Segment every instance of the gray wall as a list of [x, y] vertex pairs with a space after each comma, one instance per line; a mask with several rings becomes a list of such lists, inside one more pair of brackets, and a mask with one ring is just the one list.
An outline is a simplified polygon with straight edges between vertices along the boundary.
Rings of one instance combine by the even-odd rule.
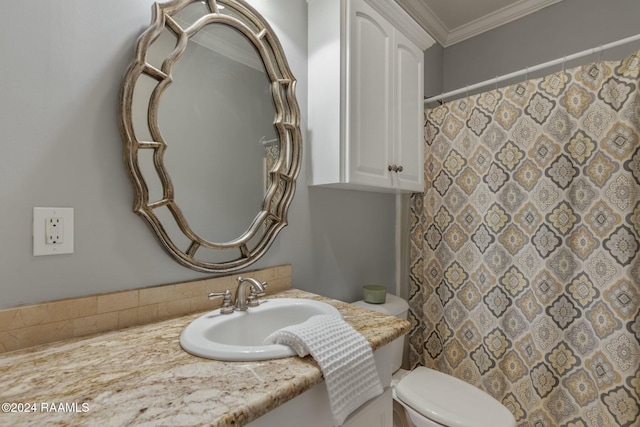
[[[444, 49], [443, 62], [443, 91], [449, 91], [552, 60], [640, 33], [640, 0], [564, 0], [540, 11]], [[602, 59], [619, 59], [631, 52], [640, 48], [640, 42], [625, 48], [603, 52]], [[544, 71], [529, 77], [536, 77], [560, 70], [560, 66], [555, 69]], [[590, 58], [585, 58], [579, 63], [586, 63], [598, 60], [598, 54]], [[566, 64], [567, 68], [578, 64]]]
[[[0, 160], [0, 308], [56, 299], [208, 277], [180, 266], [165, 254], [142, 220], [131, 211], [132, 191], [123, 167], [121, 142], [116, 117], [117, 96], [125, 68], [131, 59], [136, 38], [149, 25], [152, 0], [31, 0], [4, 0], [3, 14], [10, 17], [0, 28], [0, 126], [3, 152]], [[393, 286], [395, 274], [394, 239], [395, 199], [393, 195], [312, 188], [307, 187], [307, 166], [302, 169], [289, 217], [290, 225], [284, 229], [266, 256], [249, 269], [292, 263], [295, 287], [346, 300], [359, 299], [361, 285], [366, 282]], [[302, 128], [306, 134], [307, 96], [307, 12], [305, 0], [273, 0], [269, 2], [253, 2], [273, 26], [283, 45], [293, 72], [298, 80], [298, 98], [302, 113]], [[32, 257], [32, 210], [33, 206], [69, 206], [75, 208], [75, 254], [43, 257]]]
[[[5, 0], [3, 14], [13, 17], [0, 27], [0, 125], [3, 153], [0, 159], [0, 309], [23, 304], [207, 277], [178, 265], [164, 253], [142, 220], [131, 212], [132, 191], [121, 162], [121, 143], [116, 120], [117, 94], [136, 39], [149, 23], [152, 0], [32, 0]], [[293, 264], [294, 286], [344, 300], [359, 299], [361, 284], [374, 282], [394, 287], [394, 230], [395, 210], [394, 195], [324, 189], [307, 187], [306, 160], [290, 212], [290, 225], [284, 229], [267, 255], [249, 269], [285, 263]], [[565, 0], [539, 12], [443, 50], [438, 45], [426, 52], [425, 94], [429, 96], [609, 42], [637, 33], [640, 4], [637, 0]], [[281, 40], [298, 83], [298, 98], [302, 113], [302, 132], [306, 132], [307, 96], [306, 34], [307, 30], [306, 2], [302, 0], [274, 0], [254, 4], [272, 24]], [[31, 238], [33, 206], [70, 206], [75, 208], [75, 254], [33, 258]], [[610, 51], [603, 58], [616, 58]]]
[[444, 51], [443, 47], [436, 42], [424, 52], [424, 89], [425, 97], [427, 98], [441, 94], [443, 91], [443, 69]]

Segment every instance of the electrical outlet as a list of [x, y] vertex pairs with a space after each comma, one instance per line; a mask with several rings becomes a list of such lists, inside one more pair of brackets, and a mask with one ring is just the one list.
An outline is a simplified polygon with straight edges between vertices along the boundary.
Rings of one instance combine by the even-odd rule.
[[33, 207], [33, 256], [64, 254], [69, 254], [74, 252], [74, 212], [73, 208], [49, 208]]
[[64, 243], [64, 219], [61, 217], [53, 217], [49, 218], [45, 218], [45, 243], [49, 245], [60, 245]]

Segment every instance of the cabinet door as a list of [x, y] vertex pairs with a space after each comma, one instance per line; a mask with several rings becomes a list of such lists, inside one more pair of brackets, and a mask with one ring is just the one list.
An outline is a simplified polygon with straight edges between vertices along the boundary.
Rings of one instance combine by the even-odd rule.
[[387, 388], [384, 393], [368, 402], [351, 415], [343, 425], [343, 427], [391, 427], [393, 424], [393, 401], [391, 388]]
[[420, 192], [424, 191], [423, 163], [424, 125], [423, 80], [423, 73], [424, 55], [414, 44], [401, 33], [397, 31], [394, 35], [395, 74], [394, 78], [395, 86], [395, 123], [394, 136], [395, 150], [393, 158], [397, 166], [402, 167], [402, 171], [395, 174], [395, 186], [399, 189]]
[[349, 22], [348, 83], [346, 108], [347, 119], [346, 181], [350, 183], [369, 185], [388, 188], [392, 186], [391, 175], [388, 168], [393, 148], [393, 111], [393, 71], [392, 67], [393, 57], [393, 27], [370, 6], [362, 0], [351, 0], [349, 4]]

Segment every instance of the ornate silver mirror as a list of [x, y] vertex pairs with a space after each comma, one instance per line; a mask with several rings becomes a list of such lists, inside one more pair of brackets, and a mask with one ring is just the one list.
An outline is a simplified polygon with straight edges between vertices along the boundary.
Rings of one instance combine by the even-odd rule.
[[276, 35], [259, 13], [242, 0], [176, 0], [153, 5], [152, 25], [138, 38], [134, 58], [125, 75], [119, 104], [119, 124], [124, 146], [124, 161], [134, 189], [134, 211], [145, 220], [168, 253], [184, 266], [203, 272], [226, 272], [243, 268], [259, 259], [268, 249], [278, 233], [287, 223], [287, 211], [293, 197], [301, 160], [301, 135], [299, 125], [299, 110], [295, 95], [295, 81]]

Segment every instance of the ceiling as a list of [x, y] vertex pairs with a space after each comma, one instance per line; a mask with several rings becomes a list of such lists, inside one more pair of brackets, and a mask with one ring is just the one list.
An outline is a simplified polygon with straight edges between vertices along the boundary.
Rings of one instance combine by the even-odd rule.
[[441, 45], [447, 47], [537, 11], [562, 0], [395, 0], [403, 8]]

